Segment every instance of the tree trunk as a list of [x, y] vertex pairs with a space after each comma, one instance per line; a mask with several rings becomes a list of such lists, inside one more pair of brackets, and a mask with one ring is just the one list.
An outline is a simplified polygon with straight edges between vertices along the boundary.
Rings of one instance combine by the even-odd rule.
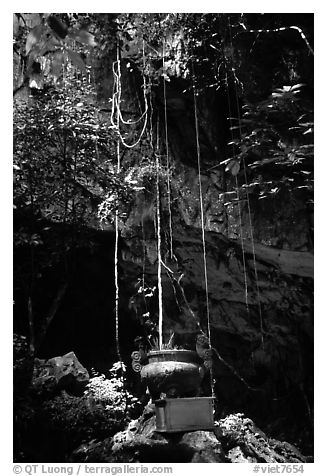
[[43, 341], [48, 329], [56, 314], [68, 287], [68, 282], [67, 281], [63, 283], [62, 283], [58, 290], [56, 295], [53, 301], [49, 311], [43, 322], [42, 326], [38, 335], [38, 343], [37, 347], [39, 348], [41, 345]]

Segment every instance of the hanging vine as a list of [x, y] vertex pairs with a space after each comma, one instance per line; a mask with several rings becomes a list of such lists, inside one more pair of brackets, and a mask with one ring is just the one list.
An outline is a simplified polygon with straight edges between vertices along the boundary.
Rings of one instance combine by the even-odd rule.
[[163, 39], [163, 51], [162, 55], [163, 71], [163, 81], [164, 103], [165, 130], [166, 162], [167, 182], [167, 199], [168, 203], [169, 223], [169, 239], [170, 249], [169, 247], [170, 255], [170, 259], [173, 259], [173, 240], [172, 223], [171, 200], [170, 177], [170, 171], [169, 150], [168, 131], [167, 108], [166, 85], [166, 80], [164, 70], [165, 72], [165, 57], [166, 53], [165, 44], [165, 39]]
[[[205, 283], [206, 303], [207, 330], [209, 347], [211, 352], [211, 336], [210, 313], [210, 307], [209, 298], [208, 283], [207, 262], [206, 253], [205, 230], [204, 214], [203, 199], [201, 177], [201, 157], [199, 139], [198, 117], [197, 106], [197, 93], [195, 84], [194, 69], [193, 70], [193, 88], [194, 110], [194, 117], [195, 127], [196, 143], [197, 157], [198, 173], [199, 193], [200, 211], [201, 221], [202, 241], [203, 257], [204, 279]], [[215, 394], [214, 389], [214, 382], [212, 368], [210, 365], [210, 378], [212, 397]]]
[[157, 172], [156, 189], [156, 200], [157, 222], [157, 245], [158, 265], [157, 269], [158, 289], [158, 305], [159, 319], [158, 323], [159, 335], [159, 348], [161, 351], [163, 344], [163, 315], [162, 292], [162, 262], [161, 255], [162, 257], [161, 246], [161, 226], [160, 203], [160, 157], [159, 134], [159, 117], [158, 115], [157, 124], [157, 130], [156, 153], [156, 168]]
[[[119, 213], [118, 204], [117, 202], [115, 213], [115, 254], [114, 258], [115, 268], [115, 330], [116, 350], [119, 362], [121, 363], [121, 367], [123, 370], [123, 364], [120, 350], [119, 331], [119, 286], [118, 263], [119, 241]], [[119, 174], [121, 165], [120, 162], [120, 138], [118, 135], [117, 140], [117, 174]], [[119, 126], [120, 120], [119, 109], [117, 106], [116, 113], [116, 127], [119, 132]], [[117, 44], [117, 64], [120, 64], [119, 50], [119, 46]], [[117, 90], [113, 95], [113, 101], [117, 94]], [[119, 69], [121, 68], [118, 66]]]

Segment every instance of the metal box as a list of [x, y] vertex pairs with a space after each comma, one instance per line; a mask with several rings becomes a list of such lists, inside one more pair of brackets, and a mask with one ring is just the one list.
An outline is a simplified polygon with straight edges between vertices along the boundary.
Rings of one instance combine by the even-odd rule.
[[209, 430], [214, 428], [214, 421], [213, 417], [214, 409], [214, 397], [195, 397], [193, 398], [179, 398], [171, 399], [167, 398], [158, 400], [155, 401], [156, 425], [156, 430], [159, 432], [179, 432], [199, 430]]

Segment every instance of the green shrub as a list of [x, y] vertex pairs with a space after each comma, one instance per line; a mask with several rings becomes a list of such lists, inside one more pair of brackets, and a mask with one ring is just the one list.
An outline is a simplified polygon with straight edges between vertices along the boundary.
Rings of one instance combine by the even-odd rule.
[[89, 399], [90, 402], [103, 406], [110, 416], [115, 419], [130, 418], [140, 403], [136, 397], [135, 397], [125, 388], [123, 376], [121, 374], [123, 370], [125, 373], [125, 368], [124, 363], [116, 362], [110, 370], [110, 378], [106, 378], [103, 374], [99, 374], [93, 371], [93, 375], [87, 385], [87, 388], [85, 392], [85, 397]]
[[117, 418], [99, 403], [97, 403], [86, 396], [78, 397], [62, 392], [62, 394], [44, 403], [38, 418], [41, 427], [47, 431], [47, 435], [58, 438], [61, 442], [68, 450], [73, 448], [84, 441], [88, 441], [94, 438], [99, 439], [110, 436], [119, 431], [125, 426], [125, 422], [121, 418]]
[[63, 460], [70, 455], [72, 451], [82, 443], [92, 440], [101, 440], [109, 438], [118, 432], [123, 430], [139, 405], [138, 400], [125, 390], [121, 373], [121, 363], [116, 363], [110, 370], [109, 378], [94, 372], [83, 396], [73, 396], [64, 391], [53, 398], [43, 401], [32, 398], [30, 402], [22, 398], [17, 403], [15, 425], [16, 438], [15, 445], [15, 461], [26, 461], [42, 459], [42, 461], [58, 461]]

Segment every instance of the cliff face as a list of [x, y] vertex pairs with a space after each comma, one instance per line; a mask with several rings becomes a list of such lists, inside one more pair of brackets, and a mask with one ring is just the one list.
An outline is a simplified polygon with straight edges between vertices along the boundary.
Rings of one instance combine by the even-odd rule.
[[[288, 439], [295, 439], [295, 431], [304, 436], [310, 427], [313, 398], [313, 274], [312, 211], [300, 189], [293, 193], [283, 189], [263, 197], [259, 185], [261, 175], [248, 172], [247, 180], [242, 168], [237, 176], [238, 188], [233, 177], [220, 163], [228, 158], [227, 143], [231, 139], [229, 117], [237, 107], [223, 91], [208, 88], [197, 97], [198, 136], [202, 171], [199, 176], [192, 84], [174, 71], [166, 82], [166, 114], [162, 77], [151, 92], [152, 104], [157, 116], [149, 119], [153, 135], [159, 138], [161, 167], [160, 188], [161, 194], [162, 270], [164, 334], [166, 342], [173, 332], [177, 344], [194, 349], [196, 333], [201, 329], [206, 332], [210, 324], [212, 344], [224, 361], [214, 361], [215, 388], [222, 413], [230, 411], [243, 411], [279, 433], [289, 426]], [[73, 281], [50, 327], [39, 355], [49, 357], [74, 350], [83, 363], [103, 371], [115, 360], [113, 227], [110, 221], [101, 225], [94, 218], [93, 229], [78, 251]], [[135, 336], [147, 333], [147, 321], [156, 322], [158, 313], [157, 284], [157, 240], [155, 178], [155, 157], [145, 138], [136, 148], [127, 151], [122, 147], [122, 166], [128, 175], [130, 169], [142, 187], [121, 206], [120, 221], [119, 279], [120, 283], [120, 338], [123, 355], [128, 365]], [[140, 76], [129, 71], [127, 59], [122, 65], [122, 107], [129, 117], [139, 117], [143, 99]], [[101, 66], [101, 99], [107, 105], [112, 86], [112, 60]], [[202, 187], [210, 323], [207, 322], [206, 295], [199, 190], [199, 179]], [[166, 164], [166, 124], [167, 128], [170, 187], [170, 207], [168, 203]], [[261, 170], [262, 180], [269, 180], [269, 164]], [[136, 127], [131, 127], [126, 137], [133, 138]], [[43, 287], [51, 295], [48, 282]]]
[[[199, 136], [201, 159], [201, 180], [204, 210], [206, 258], [212, 344], [235, 372], [221, 362], [215, 362], [214, 369], [217, 395], [222, 409], [247, 410], [267, 423], [276, 419], [303, 419], [305, 427], [310, 420], [312, 400], [313, 290], [312, 214], [300, 192], [289, 201], [286, 191], [262, 201], [255, 187], [249, 190], [249, 206], [244, 193], [238, 203], [234, 187], [234, 177], [216, 164], [226, 158], [226, 141], [228, 134], [226, 99], [222, 94], [202, 94], [198, 106]], [[167, 118], [171, 175], [171, 209], [173, 257], [169, 256], [170, 239], [169, 220], [166, 194], [162, 199], [162, 228], [164, 265], [162, 273], [163, 289], [164, 333], [167, 340], [174, 331], [176, 342], [194, 348], [194, 337], [200, 326], [205, 332], [207, 327], [202, 238], [193, 100], [192, 95], [180, 92], [186, 88], [181, 79], [171, 79], [167, 87]], [[149, 315], [156, 321], [157, 305], [157, 260], [154, 198], [144, 200], [139, 196], [121, 227], [123, 250], [120, 263], [122, 286], [129, 297], [129, 314], [142, 327]], [[162, 93], [158, 87], [155, 96], [163, 125], [164, 114]], [[241, 171], [238, 177], [241, 191], [245, 180]], [[162, 124], [160, 138], [164, 144], [165, 132]]]
[[[261, 200], [257, 187], [249, 188], [249, 207], [244, 190], [245, 179], [242, 170], [238, 174], [240, 201], [235, 191], [235, 178], [218, 164], [227, 158], [228, 127], [226, 97], [220, 92], [200, 94], [198, 101], [198, 115], [204, 219], [210, 324], [212, 344], [226, 363], [217, 360], [214, 364], [215, 387], [222, 414], [229, 411], [245, 411], [257, 419], [259, 424], [276, 424], [276, 432], [289, 428], [288, 439], [295, 439], [295, 433], [304, 434], [310, 429], [313, 397], [313, 284], [312, 215], [300, 191], [291, 198], [285, 190]], [[164, 334], [166, 343], [173, 332], [176, 344], [194, 349], [196, 333], [201, 329], [207, 333], [207, 318], [196, 140], [194, 118], [194, 101], [192, 92], [183, 93], [189, 84], [180, 78], [172, 78], [167, 84], [167, 122], [169, 146], [171, 234], [167, 193], [164, 105], [162, 82], [153, 91], [152, 100], [159, 113], [159, 137], [162, 165], [160, 182], [161, 198], [162, 271]], [[89, 251], [80, 250], [74, 279], [40, 349], [41, 356], [49, 357], [74, 350], [83, 364], [104, 371], [115, 358], [113, 253], [114, 239], [112, 225], [109, 220], [87, 237]], [[157, 245], [155, 179], [155, 158], [145, 141], [133, 149], [123, 154], [123, 167], [133, 169], [133, 177], [144, 186], [121, 205], [119, 269], [120, 291], [120, 340], [124, 358], [128, 365], [135, 336], [147, 334], [149, 322], [156, 323], [158, 314], [157, 279]], [[139, 91], [138, 78], [133, 78], [123, 69], [123, 107], [135, 118], [139, 113]], [[104, 73], [107, 95], [113, 82], [109, 65]], [[131, 374], [132, 386], [138, 387], [138, 375]], [[153, 134], [158, 133], [153, 122]], [[174, 253], [170, 257], [170, 242]]]

